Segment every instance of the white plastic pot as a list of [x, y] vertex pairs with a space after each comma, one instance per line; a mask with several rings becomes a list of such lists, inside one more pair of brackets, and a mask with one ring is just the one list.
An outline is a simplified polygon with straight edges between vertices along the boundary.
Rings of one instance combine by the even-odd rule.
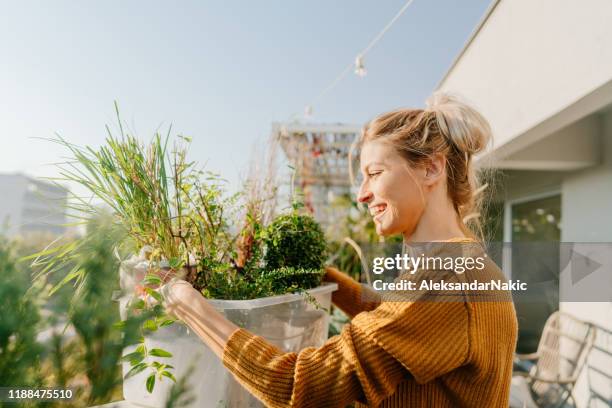
[[[288, 352], [296, 352], [308, 346], [320, 346], [327, 340], [329, 317], [327, 312], [316, 307], [330, 309], [332, 292], [338, 289], [335, 283], [326, 283], [321, 286], [307, 291], [316, 299], [316, 305], [301, 294], [292, 294], [249, 300], [209, 300], [213, 306], [235, 324], [265, 338], [271, 343]], [[177, 380], [185, 376], [193, 400], [189, 407], [264, 407], [261, 403], [240, 385], [223, 365], [219, 358], [185, 325], [177, 323], [160, 329], [144, 340], [148, 348], [161, 348], [173, 354], [171, 358], [155, 358], [155, 360], [174, 366], [173, 373]], [[150, 373], [148, 369], [124, 381], [123, 390], [125, 400], [148, 407], [164, 407], [173, 383], [168, 377], [156, 382], [154, 390], [150, 395], [146, 390], [145, 382]], [[124, 316], [127, 299], [121, 300], [122, 316]], [[123, 375], [129, 371], [130, 367], [129, 363], [123, 363]], [[134, 347], [125, 349], [124, 354], [132, 352]]]

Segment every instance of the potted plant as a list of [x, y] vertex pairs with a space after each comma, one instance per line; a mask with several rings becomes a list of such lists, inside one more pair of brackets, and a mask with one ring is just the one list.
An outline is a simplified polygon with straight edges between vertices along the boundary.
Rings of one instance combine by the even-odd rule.
[[[279, 216], [273, 213], [278, 191], [270, 178], [252, 177], [240, 193], [227, 196], [223, 188], [223, 180], [217, 175], [197, 169], [196, 163], [186, 160], [190, 138], [179, 136], [170, 144], [170, 129], [166, 137], [156, 134], [147, 146], [124, 130], [117, 110], [120, 135], [116, 137], [110, 131], [105, 144], [97, 150], [76, 146], [59, 137], [54, 140], [70, 150], [73, 160], [61, 166], [62, 179], [79, 184], [112, 211], [115, 220], [126, 232], [116, 247], [128, 248], [134, 254], [122, 262], [120, 270], [121, 282], [124, 293], [120, 300], [122, 317], [137, 314], [143, 317], [139, 342], [126, 350], [124, 358], [124, 397], [133, 402], [151, 406], [163, 406], [170, 393], [172, 383], [184, 376], [193, 396], [193, 406], [255, 406], [259, 403], [233, 379], [216, 356], [184, 325], [164, 314], [161, 295], [157, 290], [165, 273], [177, 274], [190, 283], [232, 322], [268, 339], [285, 351], [297, 351], [304, 347], [321, 345], [327, 337], [329, 307], [335, 284], [322, 284], [326, 243], [321, 228], [310, 215], [301, 213], [301, 206], [294, 201], [289, 210]], [[100, 208], [89, 200], [75, 197], [70, 208], [86, 218]], [[69, 249], [56, 248], [45, 253], [48, 271], [70, 253]], [[78, 274], [64, 278], [64, 283], [84, 278]]]

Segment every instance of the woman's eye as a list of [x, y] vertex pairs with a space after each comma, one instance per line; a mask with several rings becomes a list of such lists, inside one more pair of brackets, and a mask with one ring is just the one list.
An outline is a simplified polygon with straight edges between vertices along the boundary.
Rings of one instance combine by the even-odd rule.
[[373, 172], [368, 174], [368, 176], [372, 178], [373, 177], [377, 176], [383, 172], [379, 171], [376, 171], [378, 172]]

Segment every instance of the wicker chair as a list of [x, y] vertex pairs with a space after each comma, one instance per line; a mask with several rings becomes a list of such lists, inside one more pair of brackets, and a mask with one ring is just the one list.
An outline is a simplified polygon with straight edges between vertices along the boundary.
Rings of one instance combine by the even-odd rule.
[[597, 334], [595, 339], [585, 367], [589, 390], [589, 398], [586, 406], [593, 408], [607, 408], [612, 407], [612, 331], [597, 326]]
[[583, 367], [594, 340], [595, 330], [590, 324], [577, 319], [567, 314], [556, 311], [548, 318], [542, 333], [537, 352], [525, 355], [516, 354], [517, 361], [529, 360], [535, 362], [528, 372], [515, 372], [512, 383], [510, 407], [562, 407], [571, 400], [575, 404], [572, 392], [574, 386]]

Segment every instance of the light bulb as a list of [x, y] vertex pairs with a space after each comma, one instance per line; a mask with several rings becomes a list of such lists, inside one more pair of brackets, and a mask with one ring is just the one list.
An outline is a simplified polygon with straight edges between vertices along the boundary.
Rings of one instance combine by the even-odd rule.
[[355, 60], [355, 71], [354, 69], [355, 74], [359, 76], [359, 77], [363, 77], [367, 74], [367, 70], [365, 69], [362, 55], [358, 55]]
[[311, 105], [307, 105], [305, 108], [304, 113], [304, 117], [306, 118], [310, 118], [312, 115], [312, 107]]

